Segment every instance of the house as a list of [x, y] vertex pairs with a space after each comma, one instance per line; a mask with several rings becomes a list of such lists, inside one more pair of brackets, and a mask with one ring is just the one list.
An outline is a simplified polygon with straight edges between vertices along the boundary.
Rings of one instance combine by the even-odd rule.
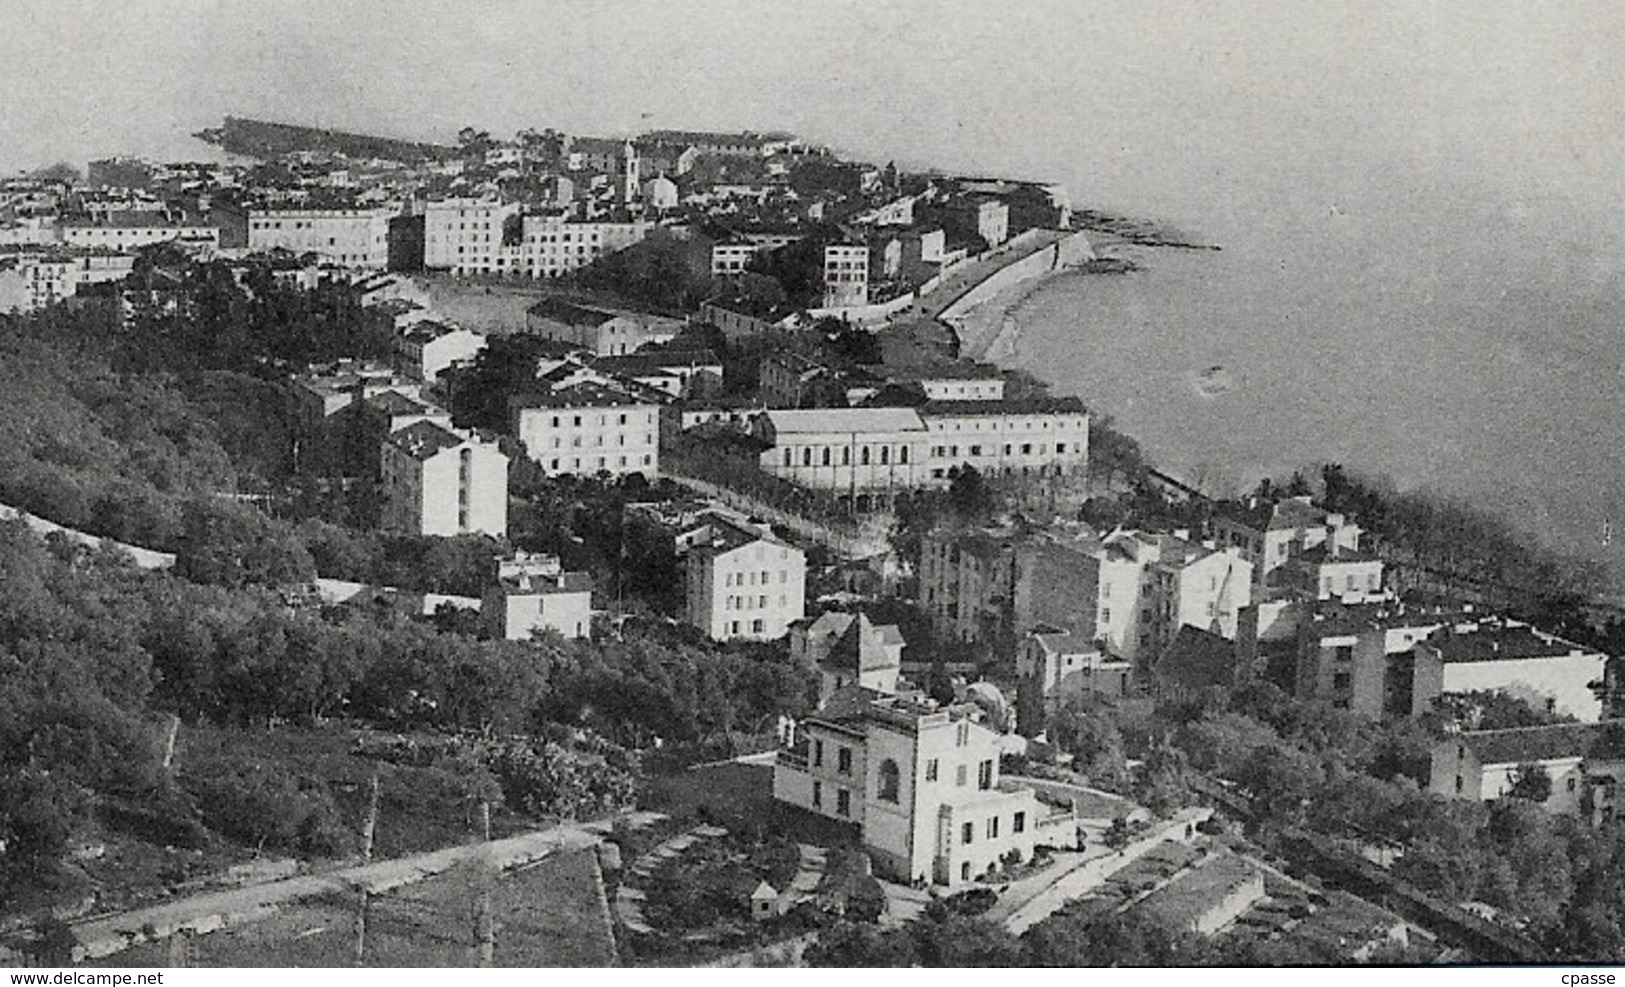
[[1480, 691], [1498, 691], [1522, 698], [1538, 709], [1573, 717], [1584, 723], [1597, 723], [1603, 715], [1602, 690], [1608, 656], [1505, 617], [1484, 616], [1475, 620], [1446, 623], [1411, 648], [1409, 667], [1397, 669], [1398, 691], [1409, 693], [1412, 716], [1426, 711], [1440, 694]]
[[831, 384], [836, 375], [830, 367], [792, 350], [777, 350], [763, 355], [758, 367], [757, 393], [768, 408], [789, 409], [820, 407], [844, 404], [844, 400], [837, 400], [838, 388]]
[[700, 532], [685, 532], [687, 620], [715, 640], [776, 640], [788, 634], [790, 624], [804, 616], [806, 565], [804, 553], [773, 535], [770, 527], [711, 512], [704, 516]]
[[659, 406], [648, 398], [631, 395], [624, 389], [584, 380], [543, 393], [518, 396], [512, 400], [513, 432], [524, 446], [527, 456], [552, 474], [594, 474], [605, 472], [615, 476], [637, 473], [652, 479], [659, 470]]
[[527, 330], [544, 338], [573, 345], [601, 356], [618, 356], [633, 353], [646, 344], [669, 342], [682, 331], [683, 324], [680, 320], [638, 313], [583, 306], [548, 297], [527, 310], [526, 321]]
[[557, 557], [519, 552], [511, 559], [498, 561], [495, 581], [485, 592], [480, 612], [483, 630], [487, 636], [509, 640], [528, 640], [536, 631], [553, 630], [567, 639], [587, 638], [591, 630], [592, 606], [592, 579], [589, 573], [564, 571]]
[[508, 458], [494, 442], [429, 421], [421, 421], [391, 434], [382, 444], [381, 467], [384, 505], [381, 514], [382, 529], [405, 534], [447, 536], [481, 533], [500, 538], [506, 535]]
[[1035, 734], [1041, 731], [1048, 717], [1073, 697], [1092, 695], [1118, 700], [1127, 696], [1132, 670], [1132, 664], [1107, 655], [1091, 641], [1075, 633], [1040, 623], [1030, 630], [1022, 640], [1016, 656], [1018, 722], [1031, 729], [1023, 732]]
[[430, 320], [418, 320], [397, 337], [395, 348], [404, 372], [413, 377], [430, 383], [435, 382], [444, 370], [473, 360], [487, 345], [486, 335], [468, 329]]
[[851, 687], [840, 692], [800, 724], [792, 746], [780, 750], [774, 769], [774, 799], [818, 816], [854, 825], [879, 874], [904, 883], [919, 881], [958, 887], [1012, 864], [1030, 860], [1037, 845], [1073, 845], [1075, 834], [1073, 811], [1041, 802], [1032, 789], [1002, 781], [998, 775], [1003, 736], [984, 725], [982, 708], [969, 702], [947, 705]]
[[990, 196], [971, 195], [955, 199], [948, 205], [947, 214], [960, 226], [976, 233], [991, 247], [997, 247], [1009, 239], [1009, 206], [1001, 200]]
[[1486, 801], [1506, 796], [1522, 771], [1533, 769], [1544, 773], [1551, 782], [1550, 794], [1542, 806], [1557, 814], [1582, 815], [1599, 824], [1614, 819], [1619, 813], [1620, 783], [1625, 780], [1625, 722], [1612, 721], [1596, 724], [1568, 723], [1510, 729], [1458, 731], [1438, 739], [1430, 752], [1429, 792], [1449, 798]]
[[592, 361], [593, 368], [664, 392], [674, 398], [687, 398], [720, 392], [723, 379], [723, 367], [721, 359], [709, 349], [675, 349], [663, 348], [650, 348], [625, 356], [600, 357]]
[[1261, 502], [1255, 498], [1246, 505], [1226, 507], [1213, 520], [1215, 539], [1220, 545], [1239, 549], [1243, 558], [1252, 565], [1255, 584], [1253, 596], [1261, 600], [1269, 598], [1269, 576], [1292, 557], [1329, 542], [1333, 551], [1357, 552], [1362, 529], [1343, 515], [1327, 511], [1314, 505], [1310, 496], [1287, 497], [1273, 504]]
[[789, 628], [792, 660], [819, 670], [820, 676], [820, 705], [838, 691], [853, 685], [887, 694], [897, 693], [905, 641], [896, 625], [875, 625], [863, 613], [854, 614], [829, 611], [813, 621], [797, 620]]

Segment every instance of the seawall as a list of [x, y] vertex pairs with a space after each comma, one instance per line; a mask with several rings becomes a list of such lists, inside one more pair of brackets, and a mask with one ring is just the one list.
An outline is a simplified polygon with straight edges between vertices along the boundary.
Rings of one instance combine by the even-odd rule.
[[992, 331], [976, 334], [979, 338], [967, 338], [966, 325], [970, 313], [979, 306], [1026, 282], [1052, 275], [1072, 266], [1098, 259], [1085, 231], [1075, 231], [1048, 245], [997, 269], [952, 300], [939, 314], [939, 319], [951, 327], [960, 338], [962, 356], [981, 359], [1003, 329], [996, 323]]

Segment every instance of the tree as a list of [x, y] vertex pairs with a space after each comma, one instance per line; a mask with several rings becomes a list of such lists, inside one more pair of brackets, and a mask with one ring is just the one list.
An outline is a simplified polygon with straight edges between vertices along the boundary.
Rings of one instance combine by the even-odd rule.
[[1507, 792], [1507, 797], [1525, 800], [1539, 804], [1545, 802], [1551, 797], [1553, 786], [1551, 777], [1539, 764], [1524, 763], [1517, 766], [1511, 777], [1511, 783]]
[[948, 503], [961, 518], [973, 523], [987, 519], [997, 510], [998, 500], [980, 472], [973, 465], [950, 467], [949, 474]]

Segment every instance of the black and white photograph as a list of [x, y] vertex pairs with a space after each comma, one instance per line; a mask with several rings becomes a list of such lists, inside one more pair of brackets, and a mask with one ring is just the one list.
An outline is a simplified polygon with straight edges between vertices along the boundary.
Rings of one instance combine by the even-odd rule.
[[537, 970], [585, 984], [594, 967], [721, 971], [763, 968], [1241, 968], [1281, 985], [1280, 968], [1390, 968], [1399, 979], [1609, 985], [1625, 949], [1625, 4], [1591, 0], [5, 0], [0, 7], [0, 962], [10, 984], [202, 987], [221, 968], [269, 985], [297, 967], [323, 983], [386, 983], [384, 969]]

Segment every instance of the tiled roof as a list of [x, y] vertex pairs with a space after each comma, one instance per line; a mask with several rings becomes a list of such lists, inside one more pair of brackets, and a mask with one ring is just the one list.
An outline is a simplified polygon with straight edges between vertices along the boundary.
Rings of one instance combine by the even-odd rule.
[[893, 666], [893, 662], [886, 649], [888, 637], [863, 614], [859, 613], [841, 634], [822, 663], [828, 667], [847, 671], [860, 672]]
[[461, 445], [465, 440], [457, 434], [434, 422], [422, 421], [393, 433], [388, 440], [393, 444], [422, 462], [443, 451]]
[[1441, 660], [1448, 664], [1554, 657], [1575, 653], [1584, 654], [1586, 650], [1573, 643], [1524, 625], [1497, 618], [1488, 618], [1461, 631], [1452, 623], [1436, 630], [1426, 638], [1424, 643], [1438, 652]]
[[1616, 758], [1625, 756], [1625, 750], [1616, 745], [1625, 738], [1625, 722], [1605, 722], [1595, 724], [1564, 724], [1496, 730], [1469, 731], [1458, 734], [1454, 739], [1472, 749], [1480, 764], [1514, 764], [1582, 757]]
[[835, 408], [820, 409], [769, 410], [765, 412], [777, 435], [788, 435], [800, 433], [849, 432], [861, 434], [874, 432], [925, 431], [925, 426], [916, 411], [905, 408]]

